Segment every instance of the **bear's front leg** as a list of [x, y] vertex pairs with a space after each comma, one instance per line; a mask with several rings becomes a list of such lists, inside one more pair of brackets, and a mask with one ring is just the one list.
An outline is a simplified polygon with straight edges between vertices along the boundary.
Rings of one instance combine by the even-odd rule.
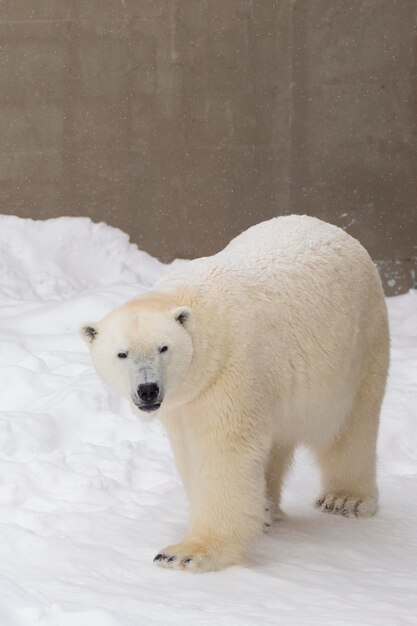
[[160, 550], [154, 559], [155, 563], [163, 567], [198, 572], [218, 570], [240, 562], [251, 539], [262, 529], [266, 497], [265, 492], [265, 468], [267, 456], [267, 447], [258, 435], [258, 440], [254, 433], [242, 432], [238, 429], [226, 432], [224, 426], [233, 424], [233, 420], [226, 419], [220, 424], [210, 423], [210, 429], [205, 423], [201, 429], [196, 422], [190, 424], [189, 440], [194, 442], [189, 452], [191, 489], [189, 490], [190, 502], [190, 518], [189, 531], [183, 541]]

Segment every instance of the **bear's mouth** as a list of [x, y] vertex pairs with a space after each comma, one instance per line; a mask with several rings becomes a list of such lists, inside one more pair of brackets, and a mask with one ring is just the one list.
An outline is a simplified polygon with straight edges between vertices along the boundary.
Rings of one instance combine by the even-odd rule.
[[140, 410], [147, 412], [152, 412], [158, 409], [161, 405], [161, 403], [155, 403], [153, 404], [147, 404], [137, 405]]

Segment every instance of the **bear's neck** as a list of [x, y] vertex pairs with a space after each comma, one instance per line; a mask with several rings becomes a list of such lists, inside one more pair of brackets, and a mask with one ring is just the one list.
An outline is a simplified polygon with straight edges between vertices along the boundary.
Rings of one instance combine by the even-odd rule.
[[179, 298], [181, 305], [190, 306], [194, 316], [192, 333], [193, 339], [193, 356], [189, 370], [184, 386], [180, 393], [183, 404], [191, 402], [201, 395], [214, 384], [224, 370], [231, 352], [232, 337], [230, 331], [229, 317], [225, 300], [214, 298], [206, 290], [197, 291], [193, 290], [183, 290]]

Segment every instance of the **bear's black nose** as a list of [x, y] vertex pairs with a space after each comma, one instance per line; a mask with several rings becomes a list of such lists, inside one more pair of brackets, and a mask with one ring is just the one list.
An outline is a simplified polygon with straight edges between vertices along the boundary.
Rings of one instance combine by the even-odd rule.
[[146, 383], [138, 386], [137, 393], [139, 398], [143, 403], [150, 404], [155, 403], [158, 397], [159, 393], [159, 386], [155, 383]]

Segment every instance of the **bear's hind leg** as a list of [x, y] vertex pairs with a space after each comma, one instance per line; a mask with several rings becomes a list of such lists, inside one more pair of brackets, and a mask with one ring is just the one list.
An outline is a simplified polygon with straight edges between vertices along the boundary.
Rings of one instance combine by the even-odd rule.
[[387, 368], [387, 358], [382, 358], [367, 374], [360, 387], [344, 429], [337, 438], [324, 447], [314, 451], [321, 469], [323, 489], [322, 494], [316, 501], [316, 507], [325, 512], [351, 517], [370, 517], [377, 511], [378, 491], [376, 483], [376, 445], [380, 410], [385, 388]]
[[[282, 486], [285, 475], [291, 464], [293, 453], [293, 446], [282, 444], [274, 443], [271, 448], [269, 455], [266, 471], [267, 503], [267, 507], [268, 518], [272, 521], [281, 520], [284, 516], [280, 506]], [[269, 526], [268, 521], [265, 526]]]

